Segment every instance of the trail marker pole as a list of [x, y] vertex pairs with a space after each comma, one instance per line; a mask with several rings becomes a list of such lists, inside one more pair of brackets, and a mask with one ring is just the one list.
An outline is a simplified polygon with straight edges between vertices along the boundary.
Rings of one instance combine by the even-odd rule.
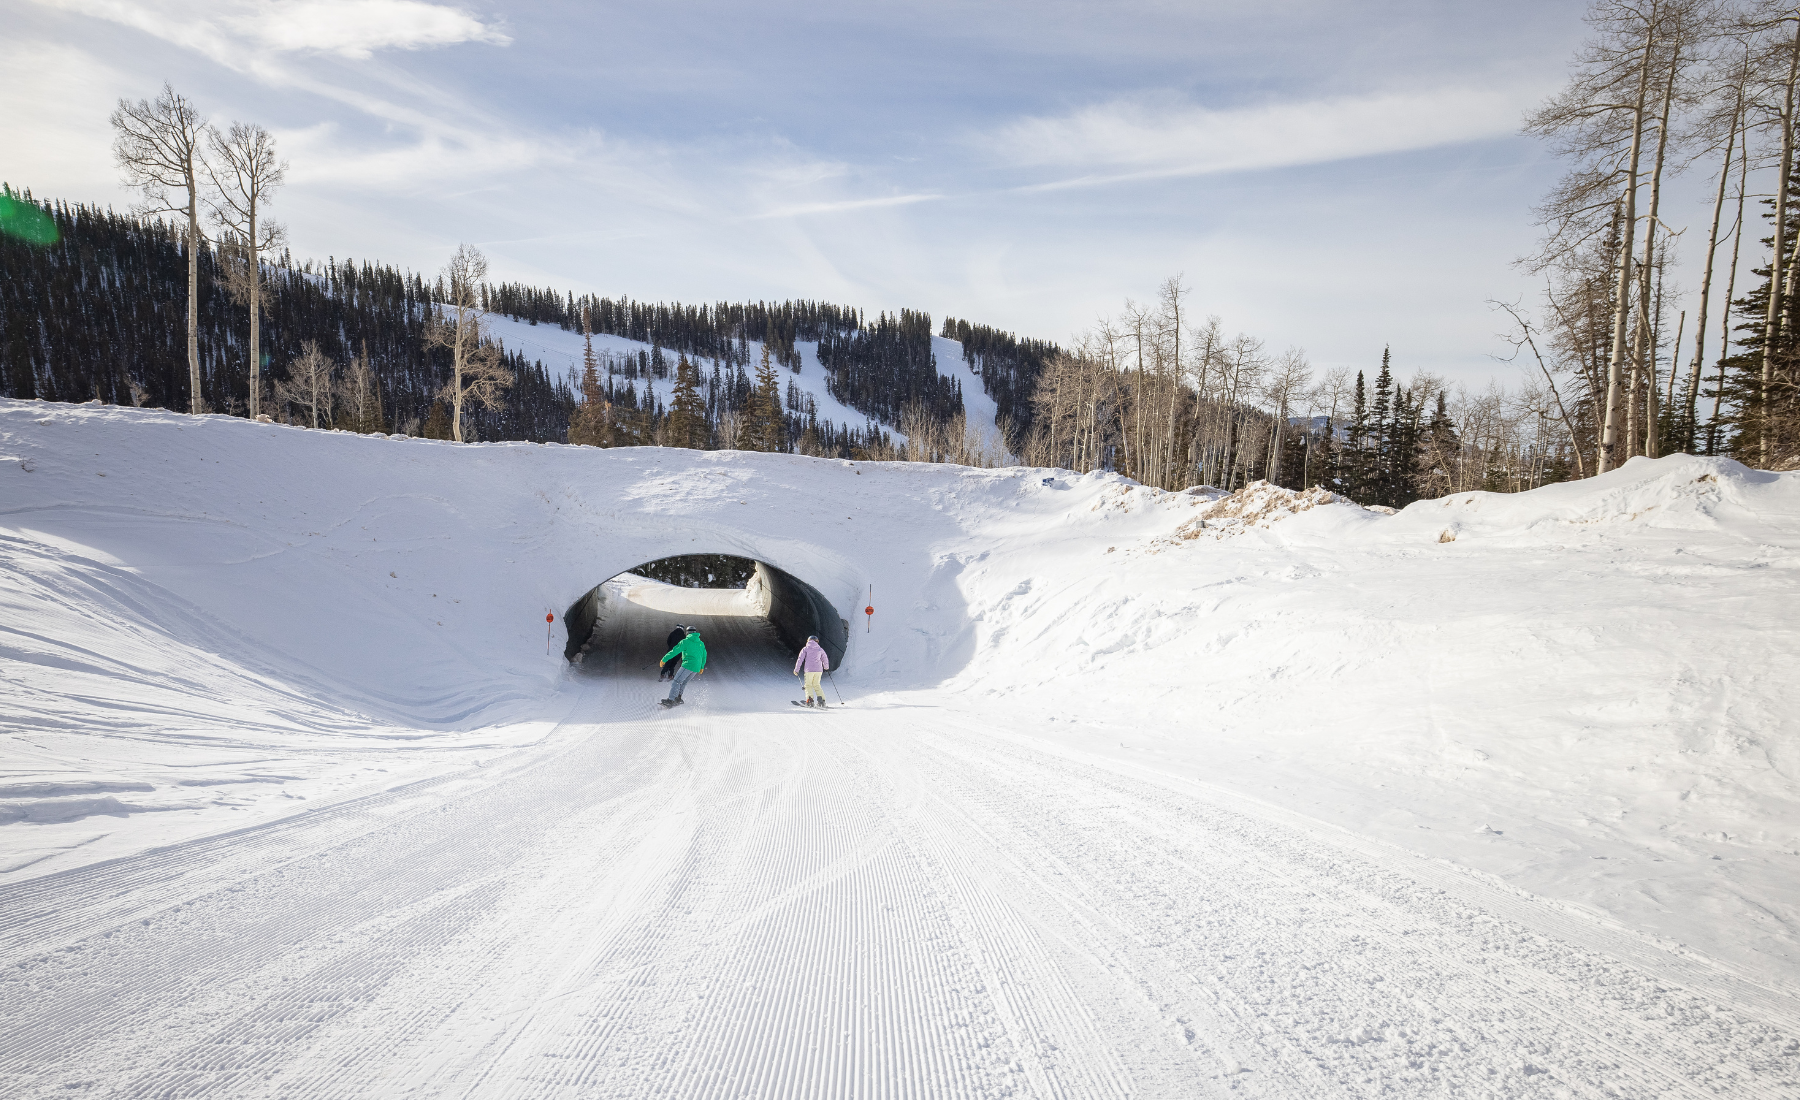
[[546, 651], [547, 655], [551, 654], [553, 642], [553, 630], [552, 625], [554, 621], [554, 612], [547, 612], [545, 617], [546, 625]]
[[864, 608], [866, 619], [866, 633], [872, 633], [872, 617], [874, 613], [874, 609], [872, 605], [872, 583], [869, 589], [869, 604]]

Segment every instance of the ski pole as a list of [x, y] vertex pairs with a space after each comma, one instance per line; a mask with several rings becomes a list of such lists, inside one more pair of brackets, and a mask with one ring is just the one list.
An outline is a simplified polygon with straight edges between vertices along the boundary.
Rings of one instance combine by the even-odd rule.
[[840, 706], [845, 705], [841, 694], [841, 690], [836, 688], [834, 670], [828, 674], [828, 678], [832, 684], [835, 693], [839, 694]]

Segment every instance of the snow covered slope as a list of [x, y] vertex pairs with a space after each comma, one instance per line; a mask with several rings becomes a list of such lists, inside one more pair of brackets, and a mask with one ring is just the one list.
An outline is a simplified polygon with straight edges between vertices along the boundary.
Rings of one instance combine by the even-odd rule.
[[[549, 324], [535, 325], [505, 316], [493, 316], [488, 321], [489, 331], [509, 349], [541, 362], [556, 376], [581, 367], [585, 349], [585, 337]], [[816, 399], [820, 418], [844, 426], [860, 427], [872, 418], [841, 403], [827, 391], [826, 372], [818, 360], [816, 341], [796, 341], [795, 347], [803, 362], [799, 373], [782, 370], [784, 392], [788, 381]], [[963, 389], [965, 413], [970, 423], [984, 427], [994, 425], [997, 410], [993, 399], [987, 395], [978, 376], [964, 362], [961, 342], [934, 336], [931, 343], [939, 374], [959, 380]], [[615, 336], [597, 334], [593, 339], [596, 354], [649, 354], [651, 345]], [[662, 399], [667, 401], [672, 383], [669, 379], [653, 383]], [[761, 341], [749, 342], [752, 364], [761, 356]], [[887, 424], [889, 431], [902, 440], [906, 437]]]
[[[1800, 474], [1761, 474], [1721, 459], [1636, 460], [1605, 478], [1518, 495], [1422, 501], [1394, 515], [1269, 490], [1165, 494], [1110, 475], [533, 444], [449, 445], [160, 412], [0, 401], [0, 944], [30, 960], [157, 905], [183, 905], [170, 882], [217, 884], [284, 857], [280, 836], [329, 835], [344, 843], [391, 820], [440, 878], [406, 878], [429, 898], [484, 898], [479, 864], [453, 872], [431, 830], [473, 813], [456, 845], [508, 844], [520, 806], [587, 806], [554, 830], [556, 875], [605, 873], [620, 910], [576, 915], [619, 930], [679, 860], [658, 845], [720, 829], [798, 876], [672, 904], [705, 928], [814, 935], [780, 966], [850, 965], [828, 945], [862, 940], [840, 918], [910, 912], [897, 957], [865, 960], [920, 1000], [881, 1009], [911, 1023], [955, 989], [1018, 989], [1012, 1008], [982, 1000], [989, 1043], [1018, 1052], [938, 1093], [1438, 1095], [1501, 1073], [1503, 1095], [1600, 1095], [1608, 1056], [1567, 1023], [1588, 1012], [1619, 1012], [1650, 1077], [1683, 1080], [1707, 1041], [1697, 1029], [1665, 1066], [1657, 1027], [1702, 1027], [1689, 1009], [1666, 1004], [1668, 988], [1732, 1007], [1706, 1025], [1758, 1051], [1779, 1052], [1800, 980], [1800, 727], [1785, 682], [1799, 652]], [[599, 689], [563, 663], [544, 615], [645, 560], [689, 551], [753, 556], [795, 574], [854, 618], [838, 716], [795, 715], [783, 671], [730, 670], [700, 680], [694, 707], [658, 734], [650, 686]], [[1429, 1054], [1435, 969], [1458, 951], [1482, 954], [1480, 988], [1554, 988], [1586, 1007]], [[1295, 991], [1361, 950], [1353, 942], [1315, 960], [1297, 924], [1292, 936], [1255, 939], [1310, 906], [1405, 900], [1402, 915], [1331, 918], [1366, 948], [1394, 996], [1302, 1010]], [[1178, 1002], [1148, 1056], [1099, 1021], [1143, 1021], [1116, 975]], [[597, 789], [533, 786], [556, 759], [639, 785], [624, 802]], [[1792, 1095], [1777, 1053], [1700, 1091]], [[1293, 1029], [1325, 1028], [1283, 1054], [1243, 1020], [1293, 1014]], [[1389, 937], [1394, 927], [1459, 922], [1445, 956]], [[1227, 969], [1179, 996], [1164, 982], [1248, 950], [1261, 972]], [[904, 936], [972, 937], [967, 971]], [[580, 838], [597, 814], [630, 811], [634, 825], [601, 847]], [[575, 947], [538, 928], [516, 948], [541, 962]], [[668, 957], [702, 997], [712, 955]], [[1548, 1074], [1521, 1061], [1520, 1035], [1560, 1052]], [[1506, 977], [1539, 944], [1557, 977]], [[768, 801], [785, 784], [827, 783], [814, 802]], [[368, 944], [402, 911], [360, 910]], [[566, 904], [506, 893], [511, 933], [530, 906]], [[1616, 976], [1580, 992], [1588, 951]], [[773, 806], [759, 828], [711, 809]], [[901, 844], [920, 862], [866, 880]], [[1181, 1060], [1204, 1048], [1215, 1067], [1198, 1085]], [[1181, 850], [1153, 876], [1144, 854], [1166, 840]], [[825, 924], [768, 924], [786, 905]], [[163, 844], [168, 854], [75, 870]], [[196, 839], [283, 819], [228, 843]], [[952, 896], [951, 910], [921, 910], [922, 898]], [[1167, 952], [1224, 936], [1194, 958]]]

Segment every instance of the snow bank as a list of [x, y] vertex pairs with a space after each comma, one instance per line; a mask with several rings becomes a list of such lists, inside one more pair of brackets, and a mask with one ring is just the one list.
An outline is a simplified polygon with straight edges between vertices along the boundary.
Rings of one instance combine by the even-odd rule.
[[658, 556], [713, 551], [764, 560], [812, 584], [852, 620], [846, 696], [957, 708], [994, 729], [1176, 783], [1220, 784], [1738, 962], [1797, 976], [1794, 923], [1800, 911], [1796, 722], [1784, 685], [1797, 654], [1800, 475], [1757, 473], [1718, 459], [1638, 460], [1600, 479], [1513, 496], [1465, 494], [1383, 515], [1318, 493], [1149, 490], [1113, 474], [847, 462], [781, 455], [401, 440], [110, 407], [0, 401], [0, 661], [5, 667], [0, 875], [28, 876], [471, 766], [540, 736], [574, 706], [559, 631], [543, 621], [599, 582]]
[[1319, 487], [1299, 491], [1291, 490], [1260, 480], [1230, 494], [1205, 486], [1184, 490], [1186, 494], [1210, 500], [1194, 518], [1183, 523], [1175, 530], [1175, 538], [1184, 541], [1202, 537], [1225, 538], [1256, 528], [1266, 528], [1279, 521], [1320, 506], [1341, 506], [1359, 510], [1364, 508], [1348, 498]]

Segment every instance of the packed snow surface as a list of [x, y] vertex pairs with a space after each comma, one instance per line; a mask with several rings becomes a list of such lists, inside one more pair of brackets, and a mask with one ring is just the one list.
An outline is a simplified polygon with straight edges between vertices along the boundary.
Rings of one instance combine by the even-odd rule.
[[[1467, 493], [1385, 515], [1315, 491], [1159, 492], [1104, 473], [843, 462], [784, 455], [431, 443], [109, 407], [0, 403], [0, 1096], [1800, 1097], [1800, 809], [1791, 672], [1799, 655], [1800, 474], [1762, 474], [1719, 459], [1636, 460], [1603, 478], [1512, 496]], [[689, 592], [618, 574], [684, 551], [741, 554], [784, 569], [831, 598], [853, 631], [825, 713], [793, 708], [792, 657], [737, 593]], [[655, 662], [675, 620], [700, 625], [713, 658], [678, 710], [659, 709]], [[611, 577], [607, 644], [575, 670], [563, 661], [562, 610]]]

